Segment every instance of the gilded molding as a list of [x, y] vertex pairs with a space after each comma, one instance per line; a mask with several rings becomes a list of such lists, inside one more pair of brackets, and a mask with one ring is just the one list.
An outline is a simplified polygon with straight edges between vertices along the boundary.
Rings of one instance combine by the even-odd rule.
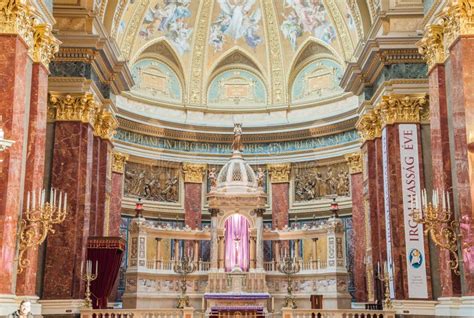
[[271, 164], [267, 166], [270, 175], [270, 179], [271, 183], [285, 183], [289, 182], [291, 167], [289, 163], [283, 164]]
[[51, 60], [54, 56], [59, 50], [59, 46], [60, 42], [52, 35], [50, 26], [46, 24], [39, 24], [34, 27], [34, 33], [33, 60], [35, 63], [39, 63], [43, 64], [47, 69]]
[[129, 159], [129, 155], [118, 152], [113, 152], [112, 171], [116, 173], [123, 174], [125, 170], [125, 165], [128, 159]]
[[418, 45], [420, 54], [422, 54], [428, 65], [429, 69], [433, 68], [436, 64], [444, 63], [446, 57], [444, 43], [444, 30], [443, 26], [439, 25], [429, 25], [426, 29], [424, 37], [416, 44]]
[[429, 110], [428, 108], [429, 104], [427, 96], [417, 96], [413, 97], [408, 95], [402, 96], [390, 95], [392, 96], [383, 96], [381, 101], [377, 107], [379, 110], [380, 120], [382, 127], [396, 123], [420, 123], [429, 121]]
[[360, 120], [356, 123], [356, 127], [363, 141], [373, 140], [373, 139], [381, 137], [381, 123], [378, 110], [374, 109], [361, 116]]
[[118, 126], [118, 122], [111, 112], [103, 108], [96, 103], [92, 94], [87, 93], [79, 96], [63, 95], [57, 95], [51, 94], [50, 96], [48, 108], [48, 121], [78, 121], [89, 124], [93, 127], [95, 135], [105, 140], [111, 140]]
[[34, 31], [34, 18], [30, 6], [26, 5], [23, 0], [0, 0], [0, 34], [18, 34], [25, 42], [31, 51], [33, 47], [34, 43], [33, 37]]
[[361, 173], [363, 168], [362, 167], [362, 158], [360, 152], [356, 152], [356, 153], [347, 154], [346, 153], [345, 158], [348, 163], [349, 168], [349, 172], [350, 174], [354, 174]]
[[184, 163], [183, 166], [184, 182], [189, 183], [202, 183], [203, 181], [203, 177], [206, 170], [207, 166], [206, 164], [202, 164]]

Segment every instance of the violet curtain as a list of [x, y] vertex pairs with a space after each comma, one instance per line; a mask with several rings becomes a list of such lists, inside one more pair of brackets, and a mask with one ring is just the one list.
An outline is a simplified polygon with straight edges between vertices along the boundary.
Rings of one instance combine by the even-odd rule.
[[239, 214], [233, 214], [225, 221], [225, 271], [231, 271], [234, 267], [239, 266], [244, 271], [248, 271], [249, 265], [249, 224], [246, 218]]
[[94, 309], [103, 309], [107, 308], [107, 300], [113, 289], [120, 267], [123, 254], [125, 247], [125, 241], [119, 237], [89, 237], [88, 240], [87, 259], [92, 261], [93, 265], [93, 271], [95, 274], [96, 262], [98, 262], [98, 268], [97, 279], [91, 282], [92, 301]]

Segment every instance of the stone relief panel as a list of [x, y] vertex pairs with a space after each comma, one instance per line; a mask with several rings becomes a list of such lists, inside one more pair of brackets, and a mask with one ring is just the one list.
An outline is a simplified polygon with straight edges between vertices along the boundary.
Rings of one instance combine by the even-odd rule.
[[182, 100], [182, 90], [180, 82], [175, 72], [167, 65], [157, 60], [146, 59], [138, 61], [132, 68], [132, 75], [136, 84], [133, 88], [133, 91], [138, 94], [143, 96], [160, 100], [165, 100], [179, 102]]
[[349, 171], [346, 163], [341, 163], [332, 165], [322, 166], [296, 167], [294, 171], [294, 197], [297, 202], [317, 200], [329, 197], [340, 196], [350, 196]]
[[297, 75], [293, 83], [292, 90], [292, 94], [291, 98], [292, 102], [303, 102], [312, 100], [316, 100], [342, 93], [342, 88], [338, 85], [342, 77], [343, 73], [341, 66], [337, 63], [328, 59], [324, 59], [322, 60], [314, 61], [302, 69]]
[[125, 170], [124, 196], [129, 197], [140, 197], [146, 200], [164, 202], [179, 202], [179, 169], [177, 168], [147, 165], [133, 162], [127, 162]]
[[265, 86], [262, 80], [254, 74], [245, 70], [237, 69], [222, 72], [214, 78], [209, 86], [208, 93], [208, 104], [213, 105], [265, 105], [267, 100], [267, 94]]

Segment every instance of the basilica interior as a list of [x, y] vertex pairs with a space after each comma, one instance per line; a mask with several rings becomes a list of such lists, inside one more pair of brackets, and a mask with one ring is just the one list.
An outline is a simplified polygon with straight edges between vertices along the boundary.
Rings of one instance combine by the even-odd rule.
[[474, 317], [474, 95], [468, 86], [474, 83], [474, 0], [0, 0], [0, 317], [95, 318], [313, 318]]

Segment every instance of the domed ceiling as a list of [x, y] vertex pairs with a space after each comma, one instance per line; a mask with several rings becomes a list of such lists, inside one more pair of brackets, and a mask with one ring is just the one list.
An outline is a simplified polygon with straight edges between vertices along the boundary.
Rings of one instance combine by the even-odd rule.
[[135, 82], [134, 87], [127, 97], [149, 104], [167, 107], [187, 107], [217, 111], [254, 111], [313, 105], [341, 98], [344, 94], [339, 84], [347, 62], [351, 60], [354, 50], [363, 34], [360, 13], [354, 1], [330, 0], [132, 0], [122, 5], [123, 16], [114, 35], [122, 53], [129, 62]]

